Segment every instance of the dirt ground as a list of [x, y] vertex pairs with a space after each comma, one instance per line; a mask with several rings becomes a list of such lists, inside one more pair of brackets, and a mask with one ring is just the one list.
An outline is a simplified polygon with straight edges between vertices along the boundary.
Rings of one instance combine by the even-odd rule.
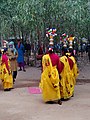
[[28, 90], [28, 88], [34, 86], [38, 86], [40, 79], [41, 72], [41, 68], [39, 67], [27, 67], [26, 65], [26, 72], [20, 71], [18, 73], [17, 79], [14, 86], [14, 90], [13, 88], [12, 91], [8, 92], [4, 92], [2, 86], [0, 82], [0, 120], [59, 120], [90, 120], [90, 62], [89, 64], [88, 59], [89, 58], [85, 59], [87, 56], [82, 57], [84, 58], [80, 57], [78, 61], [79, 69], [79, 75], [77, 81], [77, 85], [76, 83], [74, 97], [67, 101], [61, 101], [63, 102], [62, 105], [54, 104], [47, 104], [43, 102], [42, 98], [42, 94], [31, 94]]

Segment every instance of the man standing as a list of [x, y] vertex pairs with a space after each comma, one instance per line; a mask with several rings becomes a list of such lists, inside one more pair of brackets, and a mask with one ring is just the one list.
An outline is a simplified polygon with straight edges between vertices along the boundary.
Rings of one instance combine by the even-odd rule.
[[90, 61], [90, 42], [88, 45], [88, 53], [89, 63]]
[[14, 45], [14, 42], [12, 40], [10, 43], [9, 41], [8, 50], [8, 55], [10, 62], [12, 72], [13, 78], [13, 84], [15, 82], [17, 74], [17, 66], [18, 68], [17, 64], [17, 60], [18, 54], [16, 49]]
[[24, 57], [25, 50], [24, 46], [21, 41], [19, 38], [18, 43], [16, 46], [16, 50], [17, 48], [18, 54], [17, 61], [20, 68], [18, 71], [22, 71], [22, 67], [23, 69], [23, 71], [26, 72], [25, 68]]

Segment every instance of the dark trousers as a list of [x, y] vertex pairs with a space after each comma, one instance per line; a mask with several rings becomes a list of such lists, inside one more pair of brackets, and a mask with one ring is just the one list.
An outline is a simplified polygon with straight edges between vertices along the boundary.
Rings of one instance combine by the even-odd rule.
[[18, 63], [18, 64], [21, 70], [22, 68], [22, 66], [24, 71], [25, 67], [24, 69], [25, 66], [25, 63], [23, 62], [22, 62]]
[[17, 71], [13, 71], [13, 81], [14, 83], [17, 75]]

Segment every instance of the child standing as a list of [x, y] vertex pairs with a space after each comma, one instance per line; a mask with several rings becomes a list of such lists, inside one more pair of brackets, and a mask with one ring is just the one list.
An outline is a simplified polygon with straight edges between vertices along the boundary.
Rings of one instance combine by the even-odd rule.
[[18, 54], [16, 48], [15, 50], [14, 42], [12, 40], [9, 44], [8, 52], [8, 56], [10, 61], [11, 71], [12, 69], [13, 80], [13, 84], [15, 82], [17, 74], [17, 69], [18, 65], [17, 64], [17, 60]]

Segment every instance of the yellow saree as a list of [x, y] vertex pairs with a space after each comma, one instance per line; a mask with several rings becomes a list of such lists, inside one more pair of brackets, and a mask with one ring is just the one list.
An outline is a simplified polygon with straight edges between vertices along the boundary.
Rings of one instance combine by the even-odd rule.
[[46, 102], [49, 101], [53, 101], [57, 100], [61, 98], [60, 94], [59, 81], [59, 76], [56, 66], [53, 67], [51, 61], [49, 54], [45, 55], [44, 55], [42, 59], [43, 73], [42, 71], [41, 78], [40, 87], [42, 91], [43, 100]]
[[71, 71], [73, 78], [73, 83], [75, 86], [76, 82], [76, 78], [78, 77], [79, 72], [75, 58], [72, 56], [70, 57], [69, 57], [73, 62], [74, 63], [73, 67]]
[[66, 56], [62, 56], [61, 58], [60, 56], [60, 60], [64, 65], [64, 69], [62, 71], [60, 75], [61, 76], [60, 85], [61, 98], [67, 99], [71, 97], [72, 96], [71, 83], [72, 80], [70, 79], [72, 79], [70, 75], [70, 67]]
[[[2, 65], [1, 63], [1, 79], [3, 83], [3, 87], [4, 89], [13, 88], [13, 78], [11, 73], [9, 74], [5, 64], [4, 62]], [[10, 65], [9, 60], [8, 62], [9, 67]]]

